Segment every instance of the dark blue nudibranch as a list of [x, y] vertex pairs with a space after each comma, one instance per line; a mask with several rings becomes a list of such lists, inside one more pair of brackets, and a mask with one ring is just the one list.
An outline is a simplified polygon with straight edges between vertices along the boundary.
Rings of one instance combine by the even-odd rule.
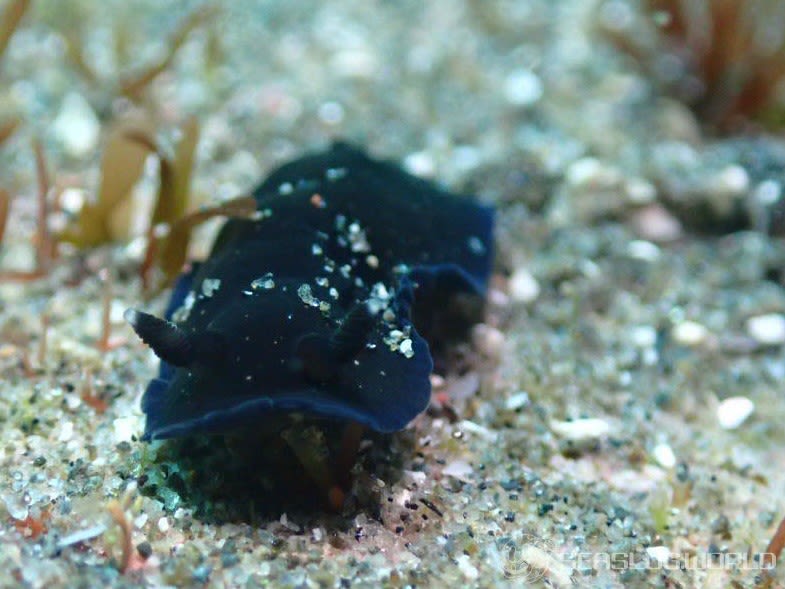
[[493, 210], [469, 198], [453, 195], [386, 162], [373, 160], [356, 148], [337, 143], [327, 151], [304, 157], [279, 168], [254, 192], [258, 211], [254, 220], [229, 220], [218, 235], [209, 258], [178, 280], [164, 320], [129, 308], [125, 318], [161, 359], [160, 373], [145, 390], [141, 406], [147, 417], [144, 440], [253, 427], [275, 414], [290, 413], [358, 422], [380, 432], [398, 431], [429, 405], [432, 352], [479, 320], [492, 261]]

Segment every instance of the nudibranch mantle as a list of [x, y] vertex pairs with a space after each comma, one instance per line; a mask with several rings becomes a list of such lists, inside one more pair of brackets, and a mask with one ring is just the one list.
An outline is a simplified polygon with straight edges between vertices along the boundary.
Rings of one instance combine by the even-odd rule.
[[374, 160], [355, 147], [338, 142], [328, 150], [303, 157], [278, 168], [254, 191], [258, 212], [252, 219], [229, 219], [218, 234], [209, 257], [177, 281], [164, 320], [130, 308], [125, 318], [161, 359], [160, 372], [143, 394], [142, 409], [146, 415], [145, 440], [160, 439], [195, 433], [218, 433], [255, 425], [280, 413], [299, 413], [318, 418], [355, 421], [381, 433], [400, 430], [429, 405], [432, 352], [450, 339], [463, 336], [470, 325], [480, 319], [492, 262], [493, 210], [468, 197], [453, 195], [386, 162]]

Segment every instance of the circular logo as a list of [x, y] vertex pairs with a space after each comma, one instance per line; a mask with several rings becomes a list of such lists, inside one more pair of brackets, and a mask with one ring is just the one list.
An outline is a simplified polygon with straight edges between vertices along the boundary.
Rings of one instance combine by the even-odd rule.
[[497, 545], [503, 560], [503, 569], [505, 577], [524, 582], [534, 582], [544, 577], [551, 570], [553, 566], [561, 564], [552, 545], [542, 538], [526, 533], [521, 533], [498, 540]]

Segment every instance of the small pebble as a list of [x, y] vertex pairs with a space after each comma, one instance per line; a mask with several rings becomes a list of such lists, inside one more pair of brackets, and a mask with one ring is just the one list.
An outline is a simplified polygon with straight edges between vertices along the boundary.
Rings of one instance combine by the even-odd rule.
[[585, 157], [575, 161], [567, 168], [565, 177], [568, 183], [574, 186], [578, 186], [590, 183], [596, 183], [598, 179], [603, 177], [605, 171], [604, 166], [598, 159], [590, 157]]
[[653, 262], [660, 258], [661, 252], [660, 248], [652, 242], [641, 240], [634, 240], [629, 243], [627, 247], [627, 253], [632, 258], [649, 262]]
[[170, 528], [169, 520], [165, 515], [158, 520], [157, 525], [158, 528], [161, 533], [166, 533]]
[[754, 190], [753, 195], [759, 205], [770, 206], [779, 201], [782, 195], [782, 187], [779, 182], [769, 179], [761, 182]]
[[541, 98], [543, 94], [543, 85], [539, 77], [529, 70], [523, 69], [519, 69], [512, 72], [505, 78], [503, 89], [506, 100], [512, 105], [524, 107], [530, 106], [538, 102]]
[[641, 178], [632, 178], [625, 183], [625, 191], [630, 202], [637, 205], [651, 204], [656, 200], [657, 192], [653, 184]]
[[679, 323], [673, 327], [672, 335], [675, 341], [680, 344], [690, 346], [699, 345], [705, 340], [709, 333], [706, 327], [696, 322], [686, 320]]
[[785, 316], [777, 313], [770, 313], [749, 318], [746, 323], [746, 329], [748, 334], [759, 343], [763, 345], [780, 345], [785, 343]]
[[630, 221], [632, 226], [638, 235], [647, 240], [657, 243], [667, 243], [675, 241], [679, 239], [683, 236], [683, 228], [679, 220], [671, 213], [661, 205], [657, 204], [654, 204], [640, 208], [631, 214]]
[[332, 101], [328, 101], [319, 106], [318, 111], [318, 118], [324, 123], [330, 125], [339, 125], [343, 120], [345, 115], [343, 106], [340, 103]]
[[507, 399], [505, 403], [505, 408], [508, 410], [513, 411], [517, 410], [526, 406], [530, 403], [530, 399], [527, 393], [522, 391], [514, 394]]
[[673, 468], [676, 464], [676, 457], [671, 447], [666, 443], [658, 443], [653, 450], [653, 456], [657, 463], [664, 468]]
[[657, 331], [653, 326], [645, 325], [633, 327], [630, 333], [632, 343], [637, 347], [643, 349], [652, 347], [656, 344], [657, 338]]
[[556, 422], [556, 421], [551, 422], [551, 429], [558, 435], [565, 439], [577, 442], [582, 442], [598, 440], [608, 434], [610, 430], [610, 426], [608, 422], [599, 418], [584, 418], [571, 421]]
[[443, 475], [449, 476], [464, 482], [470, 482], [470, 475], [472, 475], [474, 471], [472, 467], [468, 462], [461, 460], [456, 460], [447, 464], [442, 471]]
[[139, 554], [142, 558], [146, 560], [152, 555], [153, 551], [151, 544], [147, 541], [143, 541], [137, 545], [137, 550]]
[[519, 268], [514, 271], [509, 280], [509, 293], [512, 300], [524, 303], [530, 303], [536, 300], [540, 293], [540, 285], [534, 276], [527, 270], [523, 268]]
[[753, 402], [749, 398], [740, 396], [730, 397], [722, 401], [717, 408], [717, 417], [720, 427], [727, 430], [731, 430], [736, 429], [746, 421], [749, 416], [753, 413], [755, 407]]
[[61, 194], [60, 201], [62, 209], [71, 214], [76, 214], [81, 210], [87, 198], [85, 190], [71, 187], [63, 190]]
[[646, 548], [647, 555], [651, 558], [661, 563], [666, 563], [669, 561], [671, 553], [669, 548], [665, 546], [653, 546]]
[[471, 335], [474, 346], [488, 358], [498, 361], [501, 357], [505, 343], [505, 336], [500, 330], [485, 324], [481, 323], [473, 326]]
[[716, 189], [722, 193], [741, 194], [747, 191], [749, 187], [749, 176], [746, 170], [742, 166], [734, 164], [726, 167], [716, 176], [715, 181]]

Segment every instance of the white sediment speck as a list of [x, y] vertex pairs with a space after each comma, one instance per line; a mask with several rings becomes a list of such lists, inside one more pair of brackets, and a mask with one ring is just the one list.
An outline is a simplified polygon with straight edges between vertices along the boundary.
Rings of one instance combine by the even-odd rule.
[[476, 236], [472, 236], [467, 240], [467, 245], [472, 253], [476, 255], [481, 255], [486, 252], [486, 248], [484, 244], [480, 238]]
[[514, 271], [509, 280], [509, 294], [513, 301], [525, 303], [530, 303], [536, 300], [541, 292], [541, 288], [535, 277], [525, 268], [519, 268]]
[[273, 275], [270, 271], [263, 276], [252, 281], [251, 285], [252, 289], [263, 289], [267, 290], [271, 289], [275, 287], [275, 283]]
[[365, 232], [357, 222], [352, 222], [348, 228], [348, 238], [351, 245], [351, 251], [356, 252], [365, 253], [370, 251], [370, 247]]
[[693, 321], [686, 320], [680, 322], [673, 327], [672, 334], [675, 341], [683, 345], [691, 346], [700, 344], [705, 340], [709, 333], [707, 328], [701, 324]]
[[302, 302], [310, 306], [315, 307], [319, 307], [319, 301], [313, 296], [312, 291], [310, 285], [303, 283], [298, 289], [298, 295]]
[[717, 408], [716, 414], [720, 427], [727, 430], [732, 430], [737, 428], [746, 421], [749, 416], [753, 413], [755, 408], [754, 404], [749, 398], [740, 396], [730, 397], [722, 401]]
[[607, 435], [610, 431], [610, 426], [608, 422], [599, 418], [584, 418], [571, 421], [551, 422], [551, 429], [562, 438], [576, 442], [583, 442], [597, 440]]
[[653, 456], [657, 463], [664, 468], [673, 468], [676, 463], [676, 456], [669, 444], [663, 442], [656, 445], [653, 450]]
[[204, 297], [208, 298], [212, 297], [215, 292], [220, 288], [221, 283], [221, 279], [204, 279], [201, 285], [201, 291]]
[[264, 209], [255, 211], [251, 216], [251, 219], [255, 221], [263, 220], [263, 219], [271, 217], [273, 213], [269, 207]]
[[331, 181], [335, 181], [339, 180], [343, 178], [347, 175], [348, 171], [346, 168], [328, 168], [325, 172], [325, 176], [327, 180]]
[[785, 343], [785, 316], [777, 313], [772, 313], [752, 317], [747, 320], [746, 325], [746, 329], [748, 334], [759, 343], [765, 345], [779, 345]]
[[182, 305], [172, 314], [172, 320], [176, 322], [181, 322], [185, 321], [188, 317], [196, 301], [195, 295], [192, 291], [187, 294], [184, 300]]
[[388, 306], [391, 296], [387, 288], [383, 283], [377, 282], [372, 287], [367, 303], [369, 312], [373, 315], [375, 315], [386, 310]]
[[158, 528], [161, 533], [166, 533], [170, 528], [170, 524], [168, 519], [165, 515], [158, 520], [157, 525]]
[[400, 351], [405, 357], [410, 358], [414, 356], [412, 340], [408, 338], [402, 341], [399, 346]]

